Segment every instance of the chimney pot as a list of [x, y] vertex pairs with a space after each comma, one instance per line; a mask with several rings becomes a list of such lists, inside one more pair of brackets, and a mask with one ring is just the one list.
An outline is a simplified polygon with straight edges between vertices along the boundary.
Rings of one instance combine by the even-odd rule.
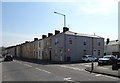
[[52, 33], [48, 33], [48, 37], [52, 36], [53, 34]]
[[63, 32], [69, 31], [69, 28], [65, 27], [63, 27]]
[[60, 31], [59, 30], [55, 30], [55, 35], [60, 33]]
[[37, 41], [38, 39], [39, 38], [34, 38], [34, 41]]
[[47, 36], [46, 35], [42, 35], [42, 39], [46, 38]]

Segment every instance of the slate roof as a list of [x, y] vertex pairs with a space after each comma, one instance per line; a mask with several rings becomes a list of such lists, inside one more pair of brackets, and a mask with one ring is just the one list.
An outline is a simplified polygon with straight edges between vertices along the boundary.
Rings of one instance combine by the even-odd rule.
[[79, 36], [90, 37], [99, 38], [103, 38], [103, 37], [96, 35], [86, 34], [73, 32], [71, 31], [66, 31], [65, 34], [74, 35]]

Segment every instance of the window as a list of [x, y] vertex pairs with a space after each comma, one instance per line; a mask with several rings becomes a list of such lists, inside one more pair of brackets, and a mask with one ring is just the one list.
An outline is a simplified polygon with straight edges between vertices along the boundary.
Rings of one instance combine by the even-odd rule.
[[98, 56], [100, 56], [100, 50], [98, 50]]
[[39, 42], [39, 47], [41, 47], [41, 42]]
[[34, 57], [36, 55], [34, 50]]
[[57, 37], [55, 40], [55, 44], [56, 46], [59, 42]]
[[39, 50], [39, 52], [39, 57], [41, 54]]
[[73, 39], [69, 38], [69, 44], [72, 44], [72, 40]]
[[34, 50], [35, 48], [35, 43], [34, 45]]
[[98, 46], [100, 46], [100, 42], [98, 42]]
[[84, 45], [86, 45], [86, 42], [84, 42]]
[[86, 50], [83, 50], [83, 54], [86, 55]]
[[86, 40], [82, 43], [85, 45], [86, 45]]

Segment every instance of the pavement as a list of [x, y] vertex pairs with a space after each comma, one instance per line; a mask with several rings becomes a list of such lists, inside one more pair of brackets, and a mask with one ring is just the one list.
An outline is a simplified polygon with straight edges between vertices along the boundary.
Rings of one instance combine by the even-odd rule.
[[112, 70], [112, 66], [110, 65], [106, 65], [108, 66], [94, 66], [93, 71], [91, 71], [91, 67], [87, 67], [85, 70], [90, 72], [93, 73], [91, 72], [96, 73], [107, 75], [112, 76], [114, 76], [120, 78], [120, 69], [116, 70]]

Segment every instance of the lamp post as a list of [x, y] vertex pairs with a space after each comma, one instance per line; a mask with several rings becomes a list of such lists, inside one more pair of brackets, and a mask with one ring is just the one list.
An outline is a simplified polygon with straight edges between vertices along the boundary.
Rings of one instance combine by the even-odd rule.
[[55, 12], [53, 13], [58, 14], [64, 16], [64, 27], [66, 27], [66, 15], [61, 13]]

